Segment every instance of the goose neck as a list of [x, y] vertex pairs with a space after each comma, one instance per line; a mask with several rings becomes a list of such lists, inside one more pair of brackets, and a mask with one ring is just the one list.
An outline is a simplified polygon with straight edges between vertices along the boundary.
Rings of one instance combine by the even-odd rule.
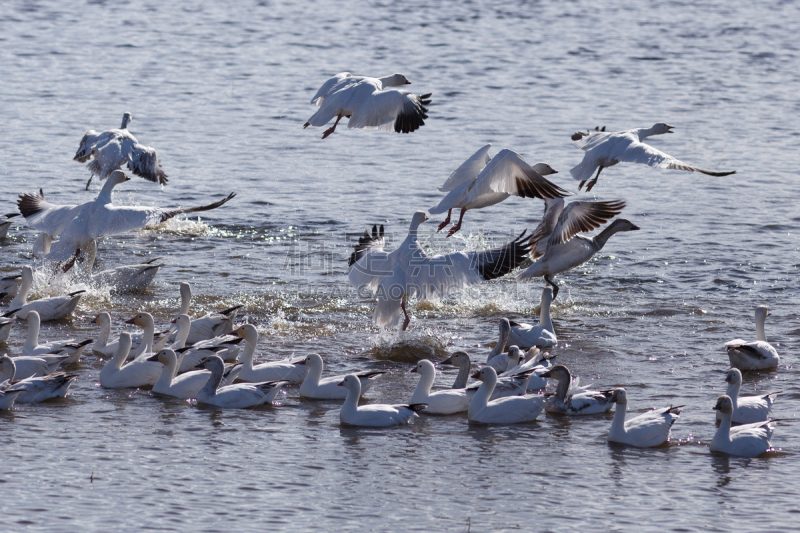
[[458, 373], [454, 383], [452, 387], [454, 389], [462, 389], [466, 388], [469, 376], [470, 370], [470, 366], [468, 363], [467, 365], [461, 366]]
[[601, 232], [592, 239], [596, 252], [603, 248], [605, 244], [611, 236], [619, 231], [619, 227], [615, 224], [612, 223]]
[[40, 330], [40, 320], [34, 318], [33, 313], [29, 313], [28, 317], [29, 321], [27, 335], [23, 348], [23, 354], [31, 353], [38, 345], [39, 334]]
[[420, 373], [418, 382], [410, 401], [411, 404], [422, 403], [429, 397], [435, 376], [426, 372]]
[[756, 320], [756, 324], [757, 340], [760, 341], [767, 342], [767, 339], [765, 335], [765, 318], [759, 318]]
[[612, 432], [624, 432], [624, 425], [626, 417], [627, 405], [625, 404], [617, 404], [615, 409], [615, 413], [614, 418], [612, 424]]

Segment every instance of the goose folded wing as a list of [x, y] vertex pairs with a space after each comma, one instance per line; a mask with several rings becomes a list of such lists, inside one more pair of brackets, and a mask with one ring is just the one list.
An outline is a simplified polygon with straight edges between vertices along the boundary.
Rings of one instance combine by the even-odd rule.
[[348, 72], [343, 72], [338, 74], [337, 74], [326, 81], [320, 88], [311, 100], [311, 104], [321, 106], [327, 96], [333, 92], [342, 88], [349, 81], [355, 78]]
[[427, 110], [424, 106], [430, 104], [429, 95], [418, 96], [403, 90], [388, 89], [390, 90], [376, 91], [361, 99], [355, 107], [353, 113], [348, 122], [348, 128], [376, 129], [383, 131], [393, 131], [405, 133], [413, 132], [423, 125]]
[[592, 231], [602, 226], [611, 219], [619, 214], [626, 205], [624, 201], [615, 200], [613, 201], [602, 201], [598, 202], [582, 201], [571, 202], [561, 213], [548, 241], [548, 247], [566, 242], [579, 233]]
[[488, 154], [492, 144], [487, 144], [476, 152], [468, 159], [458, 167], [438, 189], [439, 191], [444, 192], [450, 191], [468, 181], [474, 180], [488, 164], [491, 160]]
[[523, 197], [548, 198], [559, 198], [568, 195], [568, 191], [562, 189], [539, 174], [518, 154], [505, 148], [499, 152], [486, 166], [475, 181], [475, 185], [470, 192], [466, 200], [467, 204], [478, 197], [488, 194], [501, 193]]

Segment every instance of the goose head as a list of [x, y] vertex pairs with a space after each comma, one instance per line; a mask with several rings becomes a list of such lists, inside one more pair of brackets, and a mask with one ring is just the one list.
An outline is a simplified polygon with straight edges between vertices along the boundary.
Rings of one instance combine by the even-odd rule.
[[641, 228], [626, 219], [617, 218], [619, 219], [615, 219], [609, 227], [610, 231], [612, 228], [615, 232], [626, 231], [635, 231]]
[[142, 312], [133, 317], [125, 322], [127, 324], [134, 324], [144, 329], [148, 326], [154, 327], [154, 321], [152, 316], [150, 313]]
[[108, 183], [110, 183], [112, 187], [130, 180], [130, 178], [123, 171], [119, 170], [115, 170], [108, 178]]
[[428, 359], [423, 359], [418, 361], [417, 365], [411, 369], [410, 373], [419, 373], [421, 376], [426, 377], [435, 376], [435, 369], [434, 365]]
[[454, 353], [448, 358], [442, 361], [440, 364], [452, 365], [460, 368], [464, 367], [468, 367], [471, 365], [471, 361], [470, 357], [467, 353], [462, 351], [459, 351]]
[[733, 410], [733, 406], [732, 401], [730, 397], [726, 395], [720, 395], [715, 405], [712, 409], [719, 411], [725, 414], [732, 414]]
[[541, 374], [540, 373], [540, 377], [555, 379], [559, 381], [566, 381], [568, 384], [571, 380], [571, 374], [568, 368], [563, 365], [556, 365], [549, 370]]
[[412, 83], [402, 74], [396, 73], [379, 79], [382, 83], [383, 87], [394, 86], [407, 85]]
[[669, 133], [673, 133], [671, 130], [675, 127], [662, 122], [660, 122], [653, 125], [651, 129], [651, 135], [657, 135]]
[[40, 316], [37, 311], [30, 311], [27, 316], [26, 321], [28, 327], [32, 334], [31, 327], [38, 333], [41, 323]]
[[626, 392], [624, 388], [617, 388], [613, 390], [611, 398], [611, 402], [620, 405], [627, 405], [627, 397]]
[[31, 266], [27, 265], [22, 267], [21, 273], [22, 285], [30, 288], [33, 282], [33, 270]]
[[215, 374], [222, 375], [224, 372], [224, 363], [220, 356], [216, 355], [210, 355], [202, 360], [195, 368], [204, 368], [210, 371]]
[[740, 370], [736, 368], [731, 368], [727, 373], [725, 379], [726, 382], [733, 385], [741, 385], [742, 381], [742, 375]]
[[101, 312], [91, 321], [98, 325], [102, 326], [109, 325], [110, 327], [111, 321], [110, 314], [107, 312]]
[[16, 372], [16, 367], [13, 359], [6, 354], [3, 354], [0, 358], [0, 382], [7, 380], [12, 380]]
[[426, 213], [422, 211], [417, 211], [413, 216], [411, 221], [410, 228], [411, 231], [415, 231], [421, 224], [428, 220], [428, 217]]
[[513, 345], [508, 348], [508, 369], [512, 368], [518, 364], [521, 357], [521, 352], [517, 345]]
[[497, 379], [497, 375], [495, 369], [489, 366], [485, 366], [473, 374], [472, 378], [479, 380], [486, 383], [496, 383]]
[[246, 342], [251, 343], [255, 345], [258, 340], [258, 334], [257, 330], [254, 325], [250, 324], [244, 324], [235, 330], [229, 333], [230, 334], [239, 336], [241, 338], [245, 339]]
[[499, 337], [500, 351], [503, 351], [506, 345], [511, 331], [510, 321], [504, 317], [499, 320]]
[[559, 173], [548, 164], [541, 162], [535, 164], [532, 168], [533, 168], [535, 172], [542, 176], [546, 176]]
[[123, 116], [121, 125], [120, 129], [126, 129], [126, 128], [128, 124], [132, 119], [132, 114], [129, 112], [125, 112]]
[[191, 319], [188, 315], [184, 314], [180, 314], [174, 319], [170, 322], [177, 325], [179, 329], [188, 328], [186, 327], [191, 327]]
[[175, 352], [171, 349], [166, 348], [161, 350], [154, 356], [154, 360], [157, 361], [166, 366], [177, 364], [177, 356]]
[[304, 359], [296, 364], [302, 365], [306, 365], [312, 370], [321, 369], [323, 365], [322, 357], [319, 354], [314, 353], [310, 354]]
[[757, 323], [764, 323], [767, 317], [771, 314], [768, 309], [768, 307], [764, 305], [761, 305], [755, 308], [755, 319]]
[[360, 392], [361, 386], [359, 378], [353, 374], [348, 374], [337, 386], [342, 386], [349, 390]]

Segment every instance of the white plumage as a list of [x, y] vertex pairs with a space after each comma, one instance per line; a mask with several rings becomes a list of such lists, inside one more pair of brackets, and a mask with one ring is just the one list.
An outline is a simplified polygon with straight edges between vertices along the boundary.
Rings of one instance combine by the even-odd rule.
[[114, 171], [120, 169], [125, 163], [133, 173], [147, 180], [164, 185], [168, 182], [167, 176], [162, 169], [157, 153], [153, 148], [139, 144], [135, 137], [126, 128], [132, 117], [131, 113], [125, 112], [120, 129], [113, 129], [99, 133], [93, 130], [89, 130], [84, 134], [73, 160], [83, 163], [94, 157], [88, 166], [91, 174], [86, 186], [87, 190], [93, 177], [97, 175], [100, 180], [104, 180]]
[[[111, 318], [109, 312], [100, 312], [92, 322], [99, 325], [101, 329], [100, 335], [96, 341], [92, 344], [92, 351], [95, 355], [99, 355], [107, 357], [113, 356], [116, 352], [119, 346], [119, 338], [111, 339]], [[156, 336], [154, 331], [154, 337], [152, 341], [152, 345], [149, 351], [153, 352], [163, 349], [168, 337], [168, 332], [159, 332]], [[147, 335], [138, 334], [131, 335], [132, 343], [130, 358], [136, 353], [144, 353], [145, 348], [141, 346], [142, 340]], [[149, 340], [150, 339], [145, 339], [145, 343]]]
[[470, 401], [466, 389], [450, 389], [430, 392], [435, 379], [435, 367], [428, 359], [421, 359], [411, 371], [420, 375], [419, 381], [408, 404], [426, 404], [426, 408], [422, 411], [429, 414], [436, 414], [447, 415], [468, 411]]
[[59, 367], [70, 356], [62, 355], [43, 355], [41, 356], [21, 356], [12, 358], [15, 366], [15, 378], [20, 380], [32, 377], [36, 377], [45, 376], [54, 373]]
[[543, 410], [545, 402], [544, 397], [539, 395], [528, 395], [502, 398], [490, 401], [497, 379], [497, 375], [494, 369], [490, 367], [485, 367], [472, 376], [483, 382], [477, 392], [470, 401], [468, 409], [468, 419], [472, 422], [476, 422], [488, 424], [508, 424], [534, 421]]
[[627, 398], [625, 389], [617, 388], [612, 393], [611, 401], [617, 404], [614, 419], [608, 435], [608, 441], [639, 447], [654, 447], [662, 445], [669, 440], [671, 428], [680, 415], [680, 410], [684, 406], [655, 409], [626, 420]]
[[643, 164], [657, 168], [674, 169], [693, 172], [694, 171], [713, 176], [727, 176], [736, 172], [714, 172], [706, 171], [685, 163], [643, 142], [649, 136], [671, 133], [673, 126], [663, 123], [658, 123], [649, 128], [641, 128], [618, 132], [610, 132], [598, 131], [585, 134], [580, 132], [572, 135], [572, 139], [578, 147], [586, 152], [581, 163], [570, 170], [572, 177], [580, 182], [579, 190], [597, 169], [597, 174], [588, 184], [586, 191], [590, 191], [596, 183], [602, 169], [624, 162]]
[[[192, 370], [178, 375], [178, 357], [172, 349], [166, 348], [147, 359], [151, 361], [157, 361], [163, 365], [162, 373], [151, 390], [155, 393], [185, 399], [196, 398], [199, 392], [206, 384], [212, 373], [206, 370]], [[239, 368], [233, 368], [225, 374], [221, 382], [221, 386], [231, 385], [238, 375]]]
[[66, 295], [43, 298], [28, 303], [27, 297], [33, 283], [33, 269], [27, 265], [22, 268], [22, 282], [18, 293], [9, 306], [11, 310], [16, 310], [13, 315], [21, 319], [26, 319], [29, 311], [36, 311], [39, 315], [41, 321], [50, 321], [63, 319], [73, 313], [85, 290], [76, 291]]
[[764, 328], [766, 317], [770, 315], [767, 307], [762, 305], [757, 307], [755, 311], [755, 317], [757, 336], [757, 340], [753, 342], [748, 342], [741, 339], [737, 339], [727, 342], [725, 346], [728, 354], [731, 366], [743, 370], [754, 370], [774, 368], [780, 364], [780, 358], [775, 348], [767, 342]]
[[130, 351], [131, 345], [131, 335], [127, 332], [121, 332], [119, 340], [119, 345], [116, 353], [106, 364], [101, 371], [99, 377], [101, 385], [106, 388], [135, 388], [146, 387], [154, 385], [162, 373], [163, 366], [160, 362], [148, 361], [146, 357], [140, 357], [124, 365]]
[[299, 363], [304, 359], [287, 359], [259, 364], [254, 366], [253, 359], [258, 340], [258, 332], [253, 324], [246, 324], [241, 326], [236, 330], [236, 334], [245, 339], [245, 345], [239, 356], [239, 361], [243, 366], [239, 376], [239, 380], [251, 382], [266, 382], [284, 380], [299, 383], [303, 381], [308, 371], [308, 366]]
[[558, 385], [555, 393], [547, 400], [546, 409], [548, 413], [571, 415], [585, 415], [603, 413], [611, 410], [614, 404], [612, 400], [613, 390], [595, 391], [574, 388], [570, 371], [564, 365], [556, 365], [548, 371], [540, 375], [544, 378], [550, 378], [558, 380]]
[[199, 403], [207, 404], [222, 408], [248, 408], [263, 404], [272, 403], [280, 391], [282, 386], [289, 382], [284, 380], [258, 383], [243, 383], [224, 386], [220, 386], [224, 372], [224, 362], [218, 356], [214, 355], [206, 359], [203, 366], [211, 372], [207, 382], [197, 394], [197, 399]]
[[[189, 332], [185, 340], [186, 345], [192, 345], [198, 342], [211, 339], [231, 332], [234, 328], [234, 324], [237, 312], [242, 306], [238, 305], [217, 313], [207, 313], [203, 316], [199, 318], [191, 319], [191, 324]], [[189, 315], [192, 295], [190, 283], [185, 282], [180, 282], [180, 292], [181, 302], [179, 315]]]
[[403, 75], [398, 74], [377, 78], [354, 76], [347, 72], [336, 75], [325, 82], [310, 102], [320, 108], [304, 125], [304, 129], [309, 126], [322, 127], [336, 117], [334, 125], [323, 133], [323, 139], [332, 134], [341, 118], [348, 117], [348, 128], [373, 129], [383, 131], [394, 131], [398, 133], [410, 133], [421, 127], [424, 123], [431, 94], [418, 96], [408, 91], [388, 88], [411, 83]]
[[509, 343], [517, 346], [522, 349], [551, 347], [557, 344], [557, 337], [555, 333], [551, 318], [550, 311], [553, 295], [552, 289], [546, 286], [543, 290], [541, 299], [539, 321], [538, 325], [534, 325], [510, 321], [510, 333], [508, 339]]
[[41, 322], [38, 312], [34, 311], [29, 311], [26, 318], [27, 326], [27, 333], [25, 341], [22, 348], [22, 355], [39, 355], [52, 353], [71, 343], [74, 343], [74, 339], [70, 339], [54, 341], [49, 341], [41, 344], [38, 342]]
[[403, 405], [375, 404], [360, 406], [358, 404], [361, 394], [361, 381], [355, 374], [348, 374], [339, 385], [346, 388], [347, 394], [340, 411], [340, 423], [347, 425], [369, 427], [386, 427], [407, 424], [413, 418], [419, 416], [415, 413], [425, 408], [424, 404]]
[[457, 169], [451, 175], [439, 189], [444, 192], [449, 191], [439, 204], [428, 211], [432, 214], [447, 213], [447, 217], [436, 230], [440, 231], [451, 222], [452, 209], [461, 209], [459, 220], [449, 231], [448, 237], [460, 229], [464, 214], [467, 210], [483, 208], [500, 203], [512, 195], [523, 197], [547, 199], [562, 197], [569, 193], [543, 177], [557, 172], [545, 163], [538, 163], [532, 167], [517, 153], [507, 149], [501, 150], [493, 159], [487, 156], [491, 143], [480, 149]]
[[21, 379], [17, 376], [16, 366], [12, 358], [4, 355], [0, 358], [0, 391], [12, 389], [20, 392], [16, 399], [16, 403], [37, 403], [55, 398], [64, 398], [72, 382], [77, 379], [77, 375], [70, 375], [63, 373], [55, 373], [38, 377], [32, 377]]
[[[742, 424], [746, 424], [768, 420], [771, 412], [772, 406], [777, 396], [777, 392], [758, 396], [739, 396], [740, 390], [742, 383], [742, 373], [736, 368], [732, 368], [727, 372], [725, 380], [728, 384], [726, 394], [731, 399], [733, 408], [731, 419], [733, 423]], [[721, 422], [722, 416], [720, 411], [717, 411], [717, 420]]]
[[[459, 368], [458, 374], [451, 388], [452, 389], [465, 389], [467, 396], [471, 399], [480, 387], [480, 383], [467, 384], [471, 370], [471, 361], [469, 355], [465, 352], [459, 351], [454, 353], [448, 358], [440, 363], [455, 366]], [[493, 399], [510, 396], [524, 395], [526, 391], [526, 386], [530, 377], [531, 376], [522, 373], [511, 376], [505, 377], [498, 377], [498, 379], [491, 397]]]
[[733, 412], [733, 405], [730, 397], [722, 394], [718, 399], [713, 409], [721, 413], [721, 422], [709, 446], [711, 452], [718, 452], [741, 457], [756, 457], [772, 449], [770, 440], [774, 431], [774, 425], [769, 421], [765, 421], [731, 427], [731, 416]]
[[[347, 390], [338, 386], [346, 376], [342, 375], [321, 378], [323, 369], [323, 361], [320, 355], [312, 353], [298, 364], [308, 366], [308, 371], [299, 388], [300, 397], [325, 400], [344, 400], [347, 395]], [[380, 371], [362, 371], [355, 374], [361, 382], [361, 394], [366, 393], [377, 378], [386, 372]]]
[[518, 238], [504, 246], [483, 251], [461, 252], [428, 256], [418, 244], [418, 227], [428, 218], [424, 212], [416, 212], [412, 219], [408, 235], [398, 248], [389, 253], [383, 251], [384, 240], [382, 231], [374, 227], [371, 235], [365, 231], [349, 260], [349, 279], [352, 286], [359, 290], [367, 286], [378, 298], [373, 318], [376, 324], [383, 327], [396, 327], [404, 316], [402, 330], [406, 329], [410, 320], [406, 308], [407, 299], [412, 296], [422, 300], [446, 297], [471, 285], [503, 276], [518, 266], [524, 259], [528, 251], [523, 232]]

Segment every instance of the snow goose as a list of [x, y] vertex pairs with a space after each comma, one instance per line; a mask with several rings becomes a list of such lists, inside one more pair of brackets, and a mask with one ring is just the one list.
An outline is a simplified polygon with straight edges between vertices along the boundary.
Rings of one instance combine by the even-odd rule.
[[[726, 394], [732, 400], [733, 411], [731, 417], [731, 422], [739, 424], [745, 424], [764, 421], [768, 420], [774, 402], [778, 393], [773, 393], [757, 396], [739, 396], [740, 390], [742, 383], [742, 375], [740, 370], [736, 368], [732, 368], [727, 372], [725, 380], [728, 384]], [[720, 411], [717, 411], [717, 420], [721, 422], [722, 416]]]
[[545, 401], [543, 396], [537, 395], [531, 395], [508, 397], [490, 401], [497, 379], [497, 375], [493, 367], [486, 366], [474, 374], [473, 378], [478, 379], [483, 382], [477, 392], [469, 402], [468, 413], [468, 419], [472, 422], [491, 424], [508, 424], [534, 421], [543, 410]]
[[131, 335], [127, 332], [121, 332], [119, 339], [119, 343], [117, 351], [100, 372], [100, 385], [106, 388], [137, 388], [155, 385], [161, 374], [163, 365], [154, 361], [148, 361], [146, 357], [140, 357], [125, 365], [131, 346]]
[[[209, 313], [199, 318], [191, 320], [191, 328], [185, 341], [187, 346], [206, 340], [226, 334], [233, 329], [237, 311], [243, 306], [238, 305], [213, 314]], [[178, 315], [189, 315], [192, 295], [190, 283], [182, 282], [180, 288], [181, 305]]]
[[[459, 372], [453, 384], [452, 389], [465, 389], [469, 398], [472, 398], [479, 388], [479, 383], [468, 385], [467, 382], [470, 376], [471, 368], [471, 361], [469, 355], [465, 352], [459, 351], [453, 353], [451, 356], [440, 363], [455, 366], [459, 368]], [[522, 374], [504, 377], [499, 377], [492, 395], [492, 399], [509, 396], [516, 396], [525, 394], [526, 385], [530, 375]]]
[[521, 352], [517, 346], [513, 345], [508, 348], [507, 353], [502, 353], [490, 358], [485, 365], [490, 366], [495, 369], [496, 372], [502, 373], [509, 369], [517, 366], [522, 356]]
[[498, 366], [493, 366], [497, 372], [502, 367], [503, 371], [507, 368], [508, 356], [506, 350], [511, 329], [510, 322], [505, 318], [501, 318], [499, 322], [499, 339], [497, 343], [487, 356], [486, 364], [488, 365], [492, 362]]
[[323, 133], [323, 139], [332, 134], [342, 117], [348, 117], [348, 128], [373, 129], [383, 131], [394, 131], [398, 133], [410, 133], [422, 126], [427, 115], [426, 105], [430, 104], [431, 93], [419, 96], [408, 91], [388, 88], [411, 83], [401, 73], [379, 78], [354, 76], [346, 72], [341, 73], [326, 81], [311, 100], [312, 104], [317, 105], [320, 109], [309, 118], [304, 127], [312, 126], [321, 127], [336, 118], [334, 125]]
[[52, 241], [65, 229], [87, 203], [72, 205], [57, 205], [46, 202], [43, 189], [39, 188], [39, 193], [23, 193], [18, 199], [17, 204], [19, 212], [25, 217], [26, 224], [39, 232], [33, 247], [33, 256], [39, 258], [49, 253]]
[[[93, 285], [100, 287], [107, 287], [112, 293], [123, 294], [144, 291], [152, 282], [160, 268], [165, 265], [156, 263], [162, 258], [157, 257], [146, 260], [141, 263], [116, 267], [97, 272], [92, 272], [96, 256], [97, 242], [93, 239], [85, 247], [86, 258], [82, 262], [83, 269]], [[82, 255], [82, 251], [77, 253], [62, 269], [67, 272]]]
[[557, 344], [557, 338], [553, 326], [550, 314], [550, 309], [553, 298], [553, 291], [548, 287], [544, 287], [540, 307], [539, 325], [534, 325], [510, 321], [510, 329], [509, 342], [518, 346], [522, 349], [551, 347]]
[[408, 405], [398, 404], [394, 405], [386, 404], [375, 404], [360, 406], [358, 404], [361, 394], [361, 382], [358, 376], [354, 374], [348, 374], [338, 385], [346, 388], [346, 397], [340, 411], [340, 423], [346, 425], [368, 427], [385, 427], [408, 424], [412, 418], [416, 418], [418, 412], [425, 408], [425, 404], [414, 404]]
[[17, 310], [14, 314], [17, 318], [26, 319], [30, 311], [36, 311], [39, 315], [41, 321], [51, 321], [63, 319], [73, 313], [85, 290], [76, 291], [65, 295], [45, 298], [34, 301], [28, 302], [27, 298], [33, 282], [33, 269], [27, 265], [22, 268], [22, 283], [19, 291], [9, 307]]
[[0, 316], [0, 344], [4, 344], [7, 343], [12, 328], [15, 321], [14, 315], [17, 311], [17, 309], [12, 309], [12, 310]]
[[[38, 356], [21, 356], [12, 358], [15, 369], [15, 378], [19, 380], [25, 379], [31, 377], [36, 377], [45, 376], [54, 373], [59, 367], [70, 356], [64, 355], [48, 355]], [[12, 379], [8, 377], [4, 379]]]
[[569, 193], [543, 177], [557, 172], [545, 163], [538, 163], [532, 167], [517, 153], [507, 149], [501, 150], [493, 159], [488, 156], [489, 144], [479, 150], [457, 169], [439, 189], [444, 192], [449, 191], [439, 204], [428, 211], [432, 214], [439, 214], [447, 212], [446, 220], [439, 225], [437, 231], [440, 231], [450, 223], [453, 209], [460, 209], [459, 221], [449, 230], [448, 238], [460, 229], [463, 218], [467, 210], [484, 208], [501, 202], [513, 195], [524, 197], [545, 199], [562, 197]]
[[747, 457], [756, 457], [772, 449], [770, 441], [775, 428], [771, 421], [764, 421], [731, 427], [731, 419], [733, 412], [733, 404], [730, 397], [722, 394], [718, 399], [713, 409], [721, 413], [721, 422], [711, 442], [709, 447], [712, 452], [719, 452], [734, 456]]
[[409, 403], [426, 405], [424, 412], [430, 414], [438, 414], [447, 415], [468, 411], [470, 401], [465, 388], [451, 389], [431, 392], [431, 388], [434, 382], [436, 373], [434, 365], [428, 359], [421, 359], [411, 371], [420, 375], [418, 383]]
[[731, 366], [743, 370], [754, 370], [775, 368], [780, 364], [780, 358], [774, 347], [766, 341], [764, 326], [766, 317], [770, 315], [767, 307], [762, 305], [756, 308], [755, 313], [757, 340], [753, 342], [747, 342], [741, 339], [737, 339], [727, 342], [725, 346], [729, 357]]
[[182, 373], [192, 369], [201, 361], [208, 356], [216, 354], [226, 361], [236, 361], [239, 353], [239, 344], [245, 339], [231, 334], [215, 337], [211, 339], [197, 342], [189, 346], [184, 345], [191, 326], [191, 318], [187, 315], [180, 315], [172, 321], [178, 325], [178, 331], [176, 335], [176, 339], [171, 348], [180, 354], [178, 372]]
[[125, 112], [120, 129], [113, 129], [99, 133], [93, 130], [89, 130], [84, 134], [73, 160], [83, 163], [94, 157], [88, 166], [91, 174], [86, 186], [87, 191], [94, 176], [98, 176], [100, 180], [106, 179], [113, 171], [118, 170], [124, 163], [135, 174], [147, 180], [163, 185], [167, 184], [167, 176], [162, 169], [156, 151], [152, 148], [139, 144], [135, 137], [127, 130], [127, 125], [132, 119], [131, 113]]
[[[344, 400], [347, 395], [347, 390], [338, 386], [345, 376], [339, 375], [322, 379], [323, 360], [320, 355], [313, 353], [298, 363], [308, 367], [308, 372], [301, 384], [299, 389], [300, 397], [324, 400]], [[355, 374], [361, 382], [361, 388], [362, 394], [368, 390], [379, 376], [385, 373], [384, 371], [362, 371]]]
[[0, 291], [3, 295], [0, 299], [5, 298], [12, 298], [16, 296], [21, 286], [22, 280], [22, 275], [13, 275], [1, 278], [0, 279]]
[[14, 221], [8, 220], [14, 217], [19, 215], [19, 213], [10, 213], [5, 215], [0, 215], [0, 239], [5, 239], [10, 228], [13, 222]]
[[[56, 353], [75, 344], [75, 340], [71, 339], [45, 342], [47, 343], [38, 343], [41, 322], [38, 312], [34, 311], [30, 311], [27, 316], [27, 336], [22, 348], [22, 355], [38, 355]], [[93, 342], [90, 340], [83, 345]]]
[[242, 383], [220, 387], [224, 372], [224, 362], [217, 355], [209, 356], [201, 365], [206, 369], [210, 371], [210, 375], [205, 385], [197, 394], [197, 402], [223, 408], [248, 408], [263, 404], [272, 403], [283, 385], [288, 384], [286, 380], [256, 383]]
[[[96, 355], [110, 357], [114, 355], [118, 349], [119, 343], [118, 338], [110, 341], [111, 327], [111, 318], [109, 312], [100, 312], [91, 322], [100, 325], [101, 331], [100, 336], [92, 345], [92, 352]], [[170, 331], [164, 331], [157, 334], [154, 333], [154, 337], [151, 352], [158, 351], [164, 348]], [[140, 348], [143, 335], [141, 334], [131, 335], [132, 341], [131, 355], [138, 352], [143, 353], [143, 348], [140, 352]]]
[[617, 404], [613, 421], [608, 436], [608, 441], [639, 447], [654, 447], [659, 446], [669, 441], [671, 428], [680, 415], [682, 406], [655, 409], [630, 419], [626, 420], [627, 400], [625, 388], [616, 388], [612, 393], [611, 401]]
[[308, 365], [300, 364], [303, 359], [287, 359], [259, 364], [254, 366], [253, 359], [258, 340], [258, 333], [254, 325], [246, 324], [238, 328], [235, 333], [245, 339], [245, 345], [239, 356], [239, 362], [244, 365], [239, 375], [239, 380], [253, 382], [263, 382], [281, 380], [285, 380], [301, 384], [309, 370]]
[[501, 375], [500, 379], [511, 377], [516, 377], [523, 374], [528, 374], [528, 379], [526, 385], [526, 391], [537, 391], [546, 387], [548, 379], [541, 376], [554, 366], [552, 361], [555, 359], [555, 356], [546, 357], [538, 348], [533, 347], [528, 350], [524, 359], [517, 366], [512, 367]]
[[374, 227], [372, 235], [365, 233], [349, 260], [349, 281], [358, 290], [366, 286], [379, 297], [373, 317], [374, 323], [382, 327], [397, 327], [404, 315], [402, 330], [406, 329], [410, 321], [406, 306], [409, 297], [427, 300], [449, 295], [468, 286], [501, 277], [510, 272], [522, 262], [529, 250], [524, 232], [515, 240], [501, 247], [482, 251], [460, 252], [428, 256], [418, 243], [418, 228], [428, 218], [424, 212], [416, 212], [412, 219], [408, 236], [400, 246], [389, 254], [383, 251], [384, 240], [381, 232]]
[[710, 172], [685, 163], [643, 142], [649, 136], [671, 133], [673, 126], [663, 123], [657, 123], [649, 128], [640, 128], [618, 132], [607, 132], [597, 131], [586, 134], [579, 132], [572, 135], [572, 139], [578, 148], [585, 151], [583, 161], [570, 171], [574, 179], [580, 181], [579, 190], [583, 187], [584, 183], [591, 178], [596, 169], [597, 173], [585, 190], [589, 192], [596, 183], [603, 168], [609, 167], [621, 162], [645, 164], [652, 167], [697, 172], [716, 177], [731, 175], [736, 172]]
[[0, 411], [9, 410], [12, 408], [15, 401], [17, 397], [22, 391], [14, 388], [10, 388], [5, 390], [0, 390]]
[[606, 242], [613, 234], [623, 231], [633, 231], [641, 229], [626, 219], [617, 219], [592, 239], [577, 234], [581, 231], [580, 226], [564, 226], [562, 231], [554, 231], [548, 241], [547, 250], [544, 255], [523, 271], [516, 274], [517, 280], [522, 280], [542, 276], [547, 283], [553, 287], [553, 300], [558, 296], [558, 286], [553, 280], [554, 276], [577, 267], [588, 261], [603, 248]]
[[[207, 383], [211, 373], [206, 370], [192, 370], [178, 375], [178, 357], [172, 349], [166, 348], [149, 357], [148, 361], [157, 361], [164, 366], [160, 376], [151, 390], [155, 393], [185, 399], [196, 398], [198, 393]], [[226, 386], [232, 384], [241, 369], [241, 365], [231, 365], [231, 369], [226, 369], [220, 386]]]
[[[45, 255], [45, 259], [53, 261], [63, 261], [68, 259], [79, 249], [84, 247], [91, 241], [105, 236], [125, 233], [163, 222], [180, 214], [207, 211], [220, 207], [236, 196], [234, 192], [219, 201], [203, 206], [191, 208], [165, 209], [157, 207], [135, 206], [117, 206], [112, 203], [111, 195], [115, 185], [131, 180], [124, 172], [117, 170], [112, 173], [95, 199], [80, 205], [74, 216], [60, 233], [58, 241], [52, 245], [49, 253]], [[38, 195], [28, 193], [20, 195], [18, 206], [26, 221], [37, 220], [39, 216], [45, 215], [43, 225], [47, 226], [47, 215], [54, 207]]]
[[72, 382], [77, 379], [77, 375], [70, 375], [60, 372], [38, 377], [31, 377], [14, 381], [17, 375], [15, 363], [10, 357], [3, 355], [0, 359], [0, 390], [12, 388], [20, 392], [16, 399], [16, 403], [37, 403], [54, 398], [64, 398]]
[[556, 365], [551, 369], [540, 376], [558, 380], [558, 385], [555, 393], [547, 400], [546, 409], [548, 413], [571, 415], [585, 415], [602, 413], [610, 411], [614, 404], [612, 400], [613, 390], [598, 391], [584, 390], [571, 392], [572, 380], [570, 371], [564, 365]]

